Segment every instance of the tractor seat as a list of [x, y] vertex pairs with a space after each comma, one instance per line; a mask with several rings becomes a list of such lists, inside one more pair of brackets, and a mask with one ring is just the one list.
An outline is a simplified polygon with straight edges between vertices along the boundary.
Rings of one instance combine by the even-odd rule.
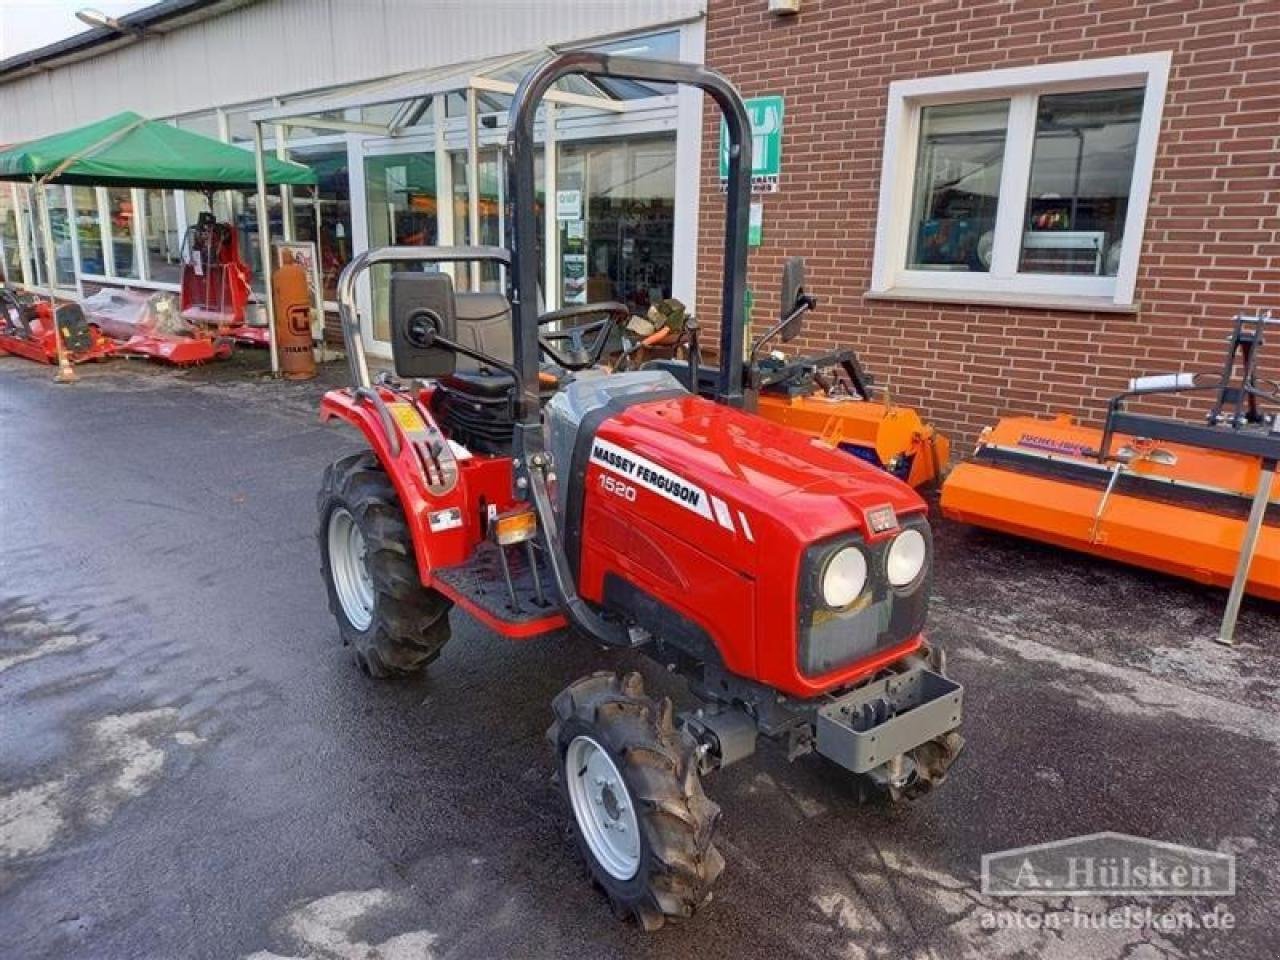
[[[514, 387], [514, 380], [509, 374], [483, 367], [477, 370], [464, 371], [458, 370], [439, 379], [439, 385], [448, 390], [482, 400], [506, 400]], [[565, 378], [562, 371], [544, 366], [540, 371], [539, 387], [545, 401], [564, 384]]]
[[482, 368], [477, 370], [457, 371], [440, 379], [439, 384], [446, 389], [461, 394], [485, 400], [505, 400], [513, 389], [514, 381], [508, 374]]
[[[454, 307], [457, 327], [456, 338], [459, 343], [506, 363], [513, 363], [514, 353], [509, 302], [503, 294], [490, 292], [463, 292], [454, 294]], [[470, 357], [458, 356], [457, 370], [471, 373], [477, 372], [482, 365]]]

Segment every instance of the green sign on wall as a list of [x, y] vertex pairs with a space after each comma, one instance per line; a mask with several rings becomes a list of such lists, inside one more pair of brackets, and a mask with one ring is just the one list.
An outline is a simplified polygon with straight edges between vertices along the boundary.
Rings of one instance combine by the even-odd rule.
[[[774, 95], [747, 99], [745, 103], [750, 121], [752, 145], [752, 193], [777, 192], [780, 172], [783, 120], [783, 100], [781, 96]], [[722, 119], [721, 127], [719, 173], [721, 181], [727, 181], [729, 159], [727, 128]]]

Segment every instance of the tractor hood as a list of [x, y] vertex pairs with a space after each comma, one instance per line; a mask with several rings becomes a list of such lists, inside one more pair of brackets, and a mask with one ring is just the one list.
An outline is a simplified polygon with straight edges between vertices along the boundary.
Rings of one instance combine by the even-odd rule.
[[[679, 496], [696, 497], [703, 492], [712, 502], [705, 510], [724, 525], [723, 511], [742, 512], [748, 525], [773, 522], [784, 526], [803, 542], [815, 542], [843, 532], [868, 528], [867, 511], [889, 505], [899, 516], [926, 511], [926, 504], [913, 489], [877, 468], [792, 430], [694, 395], [633, 404], [606, 419], [597, 430], [593, 459], [608, 467], [610, 459], [625, 474], [673, 489]], [[663, 468], [658, 476], [651, 468], [655, 464]], [[626, 464], [627, 453], [634, 455], [634, 463]]]

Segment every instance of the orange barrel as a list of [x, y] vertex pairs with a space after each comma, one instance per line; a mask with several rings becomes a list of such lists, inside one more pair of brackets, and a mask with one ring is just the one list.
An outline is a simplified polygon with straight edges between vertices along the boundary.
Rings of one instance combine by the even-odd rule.
[[277, 351], [283, 377], [292, 380], [312, 379], [317, 374], [313, 350], [311, 324], [313, 305], [308, 273], [306, 268], [290, 259], [275, 271], [272, 278], [272, 293], [274, 308]]

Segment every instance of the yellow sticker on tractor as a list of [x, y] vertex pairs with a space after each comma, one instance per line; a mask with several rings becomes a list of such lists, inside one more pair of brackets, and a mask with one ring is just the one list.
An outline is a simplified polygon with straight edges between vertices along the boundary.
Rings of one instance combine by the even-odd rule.
[[388, 405], [393, 417], [401, 428], [408, 433], [423, 432], [425, 426], [419, 413], [411, 404], [400, 402], [394, 402]]

